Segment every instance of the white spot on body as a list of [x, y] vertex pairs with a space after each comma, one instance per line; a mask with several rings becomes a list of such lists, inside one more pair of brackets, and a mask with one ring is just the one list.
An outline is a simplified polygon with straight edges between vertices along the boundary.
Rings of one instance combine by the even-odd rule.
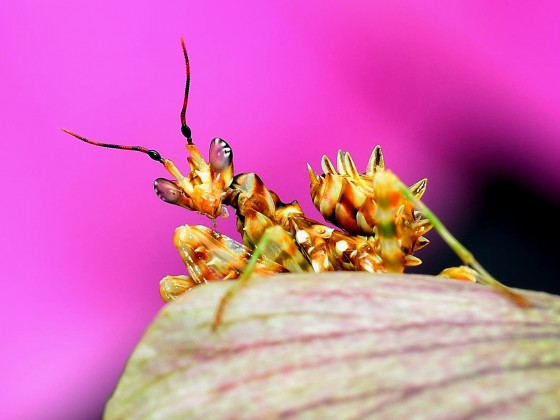
[[302, 244], [310, 240], [310, 236], [309, 235], [306, 231], [302, 230], [300, 230], [296, 232], [296, 241], [301, 244]]
[[335, 247], [338, 253], [342, 254], [343, 252], [347, 250], [349, 246], [347, 241], [343, 240], [341, 240], [336, 243]]

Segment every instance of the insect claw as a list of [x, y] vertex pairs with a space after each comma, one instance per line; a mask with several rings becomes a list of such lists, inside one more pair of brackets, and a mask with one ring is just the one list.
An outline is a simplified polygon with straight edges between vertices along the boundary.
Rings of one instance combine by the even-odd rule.
[[160, 295], [165, 302], [169, 302], [173, 300], [198, 284], [197, 282], [191, 279], [191, 277], [183, 275], [177, 276], [167, 276], [163, 278], [160, 282]]
[[421, 199], [426, 189], [427, 185], [427, 179], [425, 178], [416, 183], [410, 187], [408, 188], [417, 199]]
[[367, 165], [366, 171], [366, 175], [372, 175], [378, 170], [385, 170], [384, 160], [381, 148], [378, 144], [373, 150]]

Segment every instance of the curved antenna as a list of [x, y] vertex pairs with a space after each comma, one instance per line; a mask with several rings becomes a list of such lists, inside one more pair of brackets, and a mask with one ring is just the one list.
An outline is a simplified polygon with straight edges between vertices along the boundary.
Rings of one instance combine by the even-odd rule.
[[98, 142], [93, 140], [88, 139], [71, 131], [66, 129], [61, 129], [66, 133], [71, 135], [89, 144], [102, 147], [109, 148], [135, 151], [143, 153], [149, 156], [150, 158], [163, 164], [165, 164], [164, 160], [161, 156], [160, 153], [155, 150], [139, 146], [129, 146]]
[[182, 109], [180, 114], [181, 124], [181, 130], [182, 134], [186, 137], [188, 144], [193, 144], [191, 130], [186, 123], [186, 110], [188, 102], [188, 97], [190, 85], [190, 66], [187, 52], [184, 40], [181, 36], [181, 44], [184, 56], [185, 62], [186, 78], [184, 98]]

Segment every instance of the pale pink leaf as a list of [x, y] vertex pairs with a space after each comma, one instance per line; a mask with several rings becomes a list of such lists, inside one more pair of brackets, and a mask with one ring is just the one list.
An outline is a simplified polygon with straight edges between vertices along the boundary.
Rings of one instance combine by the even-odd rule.
[[286, 275], [251, 280], [249, 286], [241, 290], [226, 308], [224, 322], [216, 334], [209, 329], [219, 301], [231, 283], [219, 282], [197, 287], [161, 311], [135, 350], [115, 391], [106, 408], [106, 418], [385, 418], [560, 418], [560, 298], [542, 293], [523, 292], [535, 305], [528, 309], [519, 308], [488, 287], [468, 283], [413, 275], [396, 276], [346, 273]]

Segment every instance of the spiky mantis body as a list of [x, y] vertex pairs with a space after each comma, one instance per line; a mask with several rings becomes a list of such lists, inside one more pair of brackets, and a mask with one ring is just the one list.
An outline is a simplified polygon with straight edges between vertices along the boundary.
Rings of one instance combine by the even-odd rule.
[[[296, 272], [307, 271], [319, 272], [344, 270], [378, 272], [402, 272], [406, 266], [418, 265], [421, 261], [412, 254], [429, 243], [422, 235], [431, 228], [430, 223], [421, 217], [396, 189], [392, 173], [385, 171], [383, 165], [379, 163], [375, 167], [375, 174], [363, 174], [364, 178], [376, 179], [375, 187], [368, 192], [368, 208], [372, 213], [366, 213], [364, 217], [375, 222], [374, 228], [367, 234], [358, 235], [332, 228], [307, 217], [297, 202], [283, 203], [277, 194], [267, 188], [259, 176], [253, 173], [241, 174], [234, 177], [226, 188], [219, 192], [214, 182], [212, 200], [221, 197], [217, 210], [223, 205], [229, 206], [236, 212], [238, 229], [243, 239], [244, 246], [223, 235], [202, 228], [186, 226], [178, 228], [175, 238], [175, 244], [192, 277], [189, 281], [183, 276], [177, 277], [177, 285], [172, 285], [173, 277], [167, 277], [162, 284], [162, 295], [167, 301], [177, 295], [168, 290], [182, 291], [191, 285], [222, 279], [233, 279], [239, 276], [252, 250], [260, 243], [267, 232], [275, 226], [282, 229], [272, 229], [275, 247], [268, 247], [264, 252], [264, 257], [255, 267], [256, 274], [263, 274], [286, 271]], [[159, 196], [166, 201], [184, 207], [190, 202], [190, 197], [177, 186], [205, 178], [211, 185], [218, 175], [209, 163], [206, 168], [207, 174], [202, 171], [203, 165], [191, 161], [191, 170], [189, 175], [173, 181], [158, 179], [155, 186]], [[423, 180], [411, 187], [411, 193], [421, 197], [427, 181]], [[222, 140], [213, 140], [210, 153], [212, 157], [216, 147], [228, 149], [229, 145]], [[310, 171], [312, 186], [319, 186], [321, 178]], [[232, 174], [233, 159], [232, 155], [226, 165], [220, 166]], [[354, 180], [338, 173], [338, 183], [346, 183]], [[373, 154], [383, 159], [380, 147], [376, 147]], [[326, 179], [331, 180], [336, 176], [330, 172]], [[227, 250], [239, 250], [234, 255]], [[269, 262], [276, 262], [278, 266], [271, 266]], [[374, 193], [382, 198], [376, 201]], [[322, 194], [329, 196], [324, 187]], [[354, 224], [352, 220], [340, 219]], [[348, 155], [347, 161], [352, 162]]]

